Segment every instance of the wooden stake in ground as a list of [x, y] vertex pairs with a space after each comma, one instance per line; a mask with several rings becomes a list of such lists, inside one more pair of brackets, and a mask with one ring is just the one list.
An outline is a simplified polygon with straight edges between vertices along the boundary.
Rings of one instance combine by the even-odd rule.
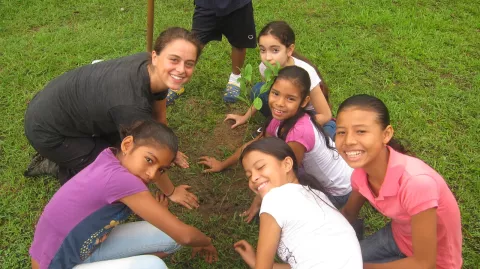
[[154, 14], [154, 0], [148, 0], [147, 9], [147, 51], [150, 52], [152, 51], [153, 38], [153, 34]]

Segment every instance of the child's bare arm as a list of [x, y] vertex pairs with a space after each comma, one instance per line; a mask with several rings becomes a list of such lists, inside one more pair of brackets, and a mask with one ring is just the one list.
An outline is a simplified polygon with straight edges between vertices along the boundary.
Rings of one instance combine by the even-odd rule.
[[215, 172], [219, 172], [225, 170], [225, 169], [238, 163], [239, 159], [244, 148], [255, 141], [259, 140], [264, 136], [260, 135], [254, 139], [248, 142], [236, 150], [233, 155], [232, 155], [225, 160], [223, 161], [219, 161], [215, 158], [210, 156], [204, 156], [200, 157], [200, 161], [197, 163], [210, 167], [202, 172], [206, 173]]
[[181, 221], [169, 211], [167, 207], [160, 205], [151, 194], [149, 191], [143, 191], [120, 199], [120, 202], [125, 204], [135, 213], [145, 220], [164, 232], [177, 242], [182, 245], [196, 247], [203, 247], [211, 245], [211, 239], [196, 228], [188, 225]]
[[313, 89], [310, 91], [311, 102], [317, 113], [315, 117], [315, 119], [318, 124], [323, 125], [329, 121], [332, 117], [332, 113], [330, 109], [330, 107], [319, 85], [318, 85]]
[[366, 201], [366, 197], [365, 199], [358, 191], [352, 190], [352, 191], [346, 204], [342, 209], [341, 212], [347, 220], [351, 223], [353, 223], [357, 218], [361, 208]]

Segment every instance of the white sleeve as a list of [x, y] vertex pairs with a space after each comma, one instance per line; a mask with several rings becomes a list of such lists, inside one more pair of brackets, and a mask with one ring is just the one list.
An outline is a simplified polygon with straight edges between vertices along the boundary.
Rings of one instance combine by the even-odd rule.
[[304, 69], [308, 72], [311, 82], [311, 86], [310, 90], [313, 90], [321, 81], [320, 77], [319, 76], [315, 70], [315, 68], [306, 62], [296, 58], [294, 58], [295, 64], [296, 65]]
[[263, 62], [259, 64], [259, 71], [263, 79], [265, 77], [264, 75], [266, 68], [265, 64]]
[[311, 81], [311, 86], [310, 90], [313, 90], [321, 81], [321, 80], [314, 68], [310, 66], [312, 68], [307, 69], [307, 71], [309, 74]]
[[283, 193], [280, 189], [276, 188], [271, 190], [263, 198], [260, 210], [260, 215], [263, 213], [267, 213], [271, 215], [276, 221], [279, 227], [283, 229], [286, 222], [287, 213], [285, 211], [285, 203], [284, 205], [285, 198]]

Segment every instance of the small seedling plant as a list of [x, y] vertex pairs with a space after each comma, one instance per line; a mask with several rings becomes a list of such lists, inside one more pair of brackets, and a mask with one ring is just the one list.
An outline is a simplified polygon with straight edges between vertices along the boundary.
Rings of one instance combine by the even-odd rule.
[[255, 95], [250, 89], [253, 87], [252, 78], [253, 69], [251, 64], [246, 64], [244, 68], [241, 69], [241, 77], [237, 80], [240, 84], [240, 94], [237, 98], [245, 103], [250, 107], [253, 106], [256, 110], [260, 110], [262, 107], [262, 101], [259, 96], [260, 95], [268, 91], [271, 87], [280, 69], [280, 64], [277, 62], [274, 66], [268, 62], [265, 63], [266, 67], [264, 74], [265, 83], [261, 87], [259, 94]]
[[[260, 110], [264, 104], [260, 98], [260, 95], [268, 92], [273, 84], [276, 77], [280, 69], [280, 65], [278, 62], [274, 65], [267, 62], [265, 64], [267, 68], [264, 73], [264, 77], [265, 83], [261, 87], [259, 92], [254, 92], [251, 90], [253, 85], [252, 81], [252, 77], [253, 69], [251, 64], [246, 64], [241, 70], [241, 77], [237, 80], [240, 85], [240, 95], [236, 98], [248, 105], [249, 109], [253, 109]], [[251, 116], [247, 119], [247, 126], [250, 124]], [[244, 140], [246, 140], [248, 135], [245, 134]]]

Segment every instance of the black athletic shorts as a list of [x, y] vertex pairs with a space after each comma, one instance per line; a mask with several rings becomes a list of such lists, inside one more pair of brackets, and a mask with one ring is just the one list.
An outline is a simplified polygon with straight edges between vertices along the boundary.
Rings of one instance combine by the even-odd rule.
[[197, 6], [196, 5], [193, 17], [192, 30], [203, 44], [206, 44], [210, 41], [214, 40], [221, 41], [223, 35], [227, 38], [229, 42], [233, 47], [240, 48], [256, 48], [256, 33], [254, 20], [252, 3], [251, 2], [241, 8], [236, 10], [225, 16], [216, 16], [215, 11]]

